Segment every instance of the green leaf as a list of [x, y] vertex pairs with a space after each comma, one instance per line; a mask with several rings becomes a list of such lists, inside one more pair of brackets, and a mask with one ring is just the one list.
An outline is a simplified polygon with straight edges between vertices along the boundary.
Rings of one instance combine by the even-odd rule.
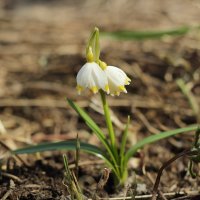
[[91, 119], [89, 115], [75, 103], [72, 100], [68, 99], [67, 100], [68, 102], [71, 107], [82, 117], [89, 128], [93, 131], [94, 131], [94, 132], [101, 141], [104, 140], [106, 141], [106, 138], [104, 134], [95, 122]]
[[[77, 140], [75, 139], [70, 140], [57, 142], [53, 142], [43, 143], [37, 145], [25, 147], [26, 148], [18, 149], [13, 151], [14, 154], [28, 154], [40, 152], [46, 151], [61, 150], [76, 150], [77, 148]], [[106, 157], [104, 152], [99, 148], [98, 147], [87, 143], [81, 142], [80, 143], [80, 149], [89, 153], [91, 153], [101, 157]]]
[[184, 128], [180, 128], [173, 130], [162, 132], [158, 134], [149, 136], [144, 139], [140, 141], [129, 149], [126, 154], [125, 157], [125, 162], [127, 163], [130, 158], [131, 157], [140, 149], [144, 147], [144, 146], [148, 144], [153, 143], [162, 139], [164, 139], [178, 134], [186, 132], [191, 131], [197, 130], [198, 126], [199, 125], [192, 125], [194, 126], [189, 126]]
[[166, 35], [173, 36], [177, 36], [186, 34], [191, 30], [195, 29], [199, 29], [200, 28], [199, 26], [197, 27], [182, 27], [177, 29], [173, 29], [164, 31], [125, 31], [107, 32], [103, 32], [102, 35], [108, 37], [120, 40], [137, 40], [154, 39], [158, 39]]
[[[76, 150], [77, 148], [77, 142], [78, 141], [75, 139], [70, 140], [57, 142], [43, 143], [36, 145], [23, 148], [12, 151], [13, 154], [29, 154], [34, 153], [47, 151], [62, 150]], [[99, 148], [97, 146], [82, 142], [80, 142], [80, 150], [82, 150], [86, 152], [97, 156], [98, 157], [102, 158], [108, 165], [108, 166], [112, 168], [115, 173], [117, 173], [115, 167], [110, 159], [104, 151], [103, 151]]]
[[84, 120], [87, 125], [96, 135], [102, 143], [110, 157], [111, 160], [110, 163], [113, 163], [111, 167], [115, 172], [117, 175], [118, 171], [118, 165], [114, 155], [114, 148], [113, 150], [111, 146], [107, 141], [107, 139], [103, 132], [101, 130], [96, 123], [92, 120], [88, 114], [75, 103], [72, 100], [68, 99], [67, 100], [69, 104]]
[[113, 152], [112, 154], [112, 149], [108, 142], [107, 143], [107, 139], [103, 132], [101, 130], [95, 122], [90, 118], [88, 114], [75, 103], [69, 99], [67, 99], [70, 106], [82, 117], [87, 125], [96, 135], [102, 143], [106, 149], [107, 149], [109, 154], [112, 156]]

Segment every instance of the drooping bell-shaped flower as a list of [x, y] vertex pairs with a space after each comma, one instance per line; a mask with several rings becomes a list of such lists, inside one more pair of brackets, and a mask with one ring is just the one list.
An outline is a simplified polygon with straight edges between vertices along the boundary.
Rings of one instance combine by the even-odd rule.
[[97, 93], [100, 88], [108, 93], [109, 93], [108, 83], [107, 79], [106, 74], [99, 66], [97, 63], [93, 62], [86, 62], [88, 63], [84, 64], [78, 73], [76, 78], [77, 82], [77, 88], [78, 94], [82, 94], [81, 93], [85, 88], [89, 88], [93, 93]]
[[77, 83], [77, 87], [78, 94], [82, 94], [80, 93], [86, 88], [90, 89], [94, 94], [96, 93], [101, 89], [109, 93], [108, 82], [106, 75], [106, 74], [96, 62], [94, 62], [94, 57], [93, 52], [91, 46], [89, 46], [86, 52], [86, 55], [87, 63], [83, 65], [79, 72], [78, 73], [76, 79]]
[[110, 93], [113, 97], [115, 95], [119, 96], [121, 92], [127, 93], [127, 91], [125, 87], [125, 85], [129, 85], [131, 81], [130, 77], [129, 79], [128, 77], [124, 71], [114, 66], [105, 66], [107, 65], [103, 62], [101, 62], [101, 66], [104, 71], [105, 71], [108, 82], [108, 85]]

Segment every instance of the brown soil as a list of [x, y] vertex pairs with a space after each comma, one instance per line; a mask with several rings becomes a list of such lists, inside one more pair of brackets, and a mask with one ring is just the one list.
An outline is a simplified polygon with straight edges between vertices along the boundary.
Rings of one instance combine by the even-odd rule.
[[[121, 30], [125, 29], [134, 30], [162, 30], [195, 24], [199, 23], [199, 1], [176, 0], [162, 1], [158, 0], [122, 1], [97, 1], [87, 0], [82, 1], [58, 0], [45, 1], [39, 0], [5, 0], [0, 2], [0, 121], [0, 141], [11, 149], [18, 148], [47, 141], [57, 141], [75, 138], [78, 131], [80, 140], [99, 145], [98, 141], [73, 110], [65, 103], [65, 96], [74, 100], [81, 106], [85, 108], [101, 127], [105, 128], [105, 123], [99, 108], [100, 102], [98, 96], [88, 93], [78, 96], [75, 90], [76, 83], [75, 78], [78, 71], [85, 61], [84, 56], [84, 50], [87, 39], [93, 27], [97, 26], [103, 31]], [[200, 101], [200, 69], [199, 32], [195, 31], [185, 36], [173, 37], [166, 37], [159, 40], [131, 41], [119, 41], [102, 38], [101, 42], [102, 56], [103, 60], [115, 66], [120, 66], [132, 79], [131, 85], [127, 87], [128, 93], [115, 98], [109, 96], [109, 102], [113, 111], [115, 129], [119, 139], [128, 113], [131, 117], [131, 124], [129, 138], [129, 145], [146, 136], [159, 132], [198, 123], [187, 99], [182, 93], [176, 82], [177, 78], [182, 78], [190, 86], [198, 105]], [[23, 161], [11, 156], [5, 147], [0, 146], [0, 160], [2, 168], [0, 172], [0, 198], [14, 200], [68, 199], [67, 187], [64, 183], [64, 170], [62, 156], [64, 152], [47, 152], [35, 155], [25, 155], [19, 156]], [[110, 197], [131, 196], [135, 191], [135, 178], [137, 183], [136, 196], [151, 194], [154, 182], [158, 171], [164, 162], [185, 149], [191, 147], [194, 133], [187, 133], [145, 147], [137, 156], [130, 161], [128, 187], [112, 190], [112, 180], [110, 179], [103, 190], [97, 190], [97, 184], [105, 167], [103, 162], [98, 158], [81, 152], [78, 180], [85, 196], [93, 199], [95, 193], [97, 197]], [[172, 193], [167, 199], [200, 199], [200, 178], [192, 179], [187, 172], [188, 157], [180, 159], [167, 168], [161, 179], [160, 188], [161, 193]], [[74, 157], [73, 152], [67, 152], [70, 166], [73, 169]], [[136, 174], [134, 179], [134, 170]], [[144, 195], [141, 199], [145, 199]]]

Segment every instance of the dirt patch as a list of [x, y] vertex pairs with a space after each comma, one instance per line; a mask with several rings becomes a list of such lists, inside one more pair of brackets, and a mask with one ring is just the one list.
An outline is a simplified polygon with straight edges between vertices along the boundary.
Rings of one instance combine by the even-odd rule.
[[[4, 127], [0, 132], [0, 140], [11, 149], [47, 141], [57, 141], [75, 138], [78, 131], [80, 140], [100, 145], [98, 140], [91, 133], [84, 123], [66, 103], [65, 97], [76, 100], [78, 104], [86, 109], [99, 125], [105, 129], [105, 123], [99, 109], [99, 98], [88, 93], [78, 96], [75, 90], [76, 83], [75, 78], [78, 71], [85, 61], [84, 56], [84, 50], [86, 42], [92, 28], [97, 25], [103, 31], [110, 31], [126, 29], [134, 30], [159, 29], [173, 28], [197, 23], [199, 19], [199, 1], [158, 1], [132, 1], [109, 3], [102, 0], [97, 3], [90, 1], [36, 1], [21, 1], [3, 1], [0, 16], [0, 119]], [[131, 124], [129, 138], [129, 146], [143, 137], [163, 131], [198, 123], [187, 99], [178, 86], [176, 81], [181, 77], [190, 87], [198, 104], [200, 104], [200, 68], [199, 31], [192, 31], [185, 36], [171, 37], [165, 37], [159, 40], [131, 41], [123, 41], [111, 40], [101, 37], [102, 59], [115, 66], [120, 66], [129, 76], [132, 80], [131, 85], [127, 87], [128, 93], [115, 98], [109, 97], [109, 102], [113, 111], [114, 121], [113, 121], [119, 142], [128, 113], [131, 117]], [[97, 185], [105, 166], [101, 160], [87, 154], [81, 154], [79, 173], [78, 179], [85, 195], [91, 199], [96, 191], [98, 197], [130, 196], [136, 190], [138, 195], [150, 194], [158, 171], [162, 164], [178, 153], [191, 146], [194, 133], [188, 133], [151, 145], [147, 146], [130, 162], [129, 171], [130, 187], [111, 190], [113, 180], [109, 181], [103, 190], [97, 192]], [[63, 199], [67, 199], [67, 187], [63, 184], [64, 172], [62, 154], [67, 152], [49, 152], [36, 155], [22, 156], [23, 161], [29, 164], [29, 168], [25, 166], [20, 161], [13, 159], [8, 163], [10, 157], [5, 148], [1, 147], [1, 155], [2, 173], [0, 183], [0, 195], [2, 199], [9, 190], [10, 192], [7, 199]], [[172, 193], [173, 199], [178, 199], [178, 196], [185, 196], [185, 199], [199, 199], [200, 178], [192, 179], [187, 172], [188, 158], [184, 157], [171, 165], [162, 176], [159, 190], [164, 193]], [[73, 153], [69, 153], [70, 164], [73, 164], [74, 158]], [[135, 189], [134, 175], [136, 171], [137, 189]]]

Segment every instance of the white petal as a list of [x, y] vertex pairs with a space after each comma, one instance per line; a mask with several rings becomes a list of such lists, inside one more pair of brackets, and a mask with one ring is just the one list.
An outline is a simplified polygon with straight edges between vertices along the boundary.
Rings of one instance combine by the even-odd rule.
[[123, 92], [127, 93], [127, 92], [124, 86], [129, 84], [130, 80], [127, 76], [124, 71], [116, 67], [112, 66], [107, 66], [107, 68], [105, 70], [106, 76], [107, 74], [108, 83], [110, 91], [111, 94], [114, 95], [118, 95], [121, 93], [119, 92]]
[[89, 63], [87, 63], [84, 65], [83, 66], [78, 73], [77, 76], [76, 81], [77, 79], [77, 88], [79, 93], [81, 93], [81, 89], [82, 90], [85, 88], [89, 88], [94, 93], [98, 92], [99, 89], [101, 89], [105, 90], [107, 84], [108, 84], [105, 72], [101, 69], [97, 63], [93, 62]]

